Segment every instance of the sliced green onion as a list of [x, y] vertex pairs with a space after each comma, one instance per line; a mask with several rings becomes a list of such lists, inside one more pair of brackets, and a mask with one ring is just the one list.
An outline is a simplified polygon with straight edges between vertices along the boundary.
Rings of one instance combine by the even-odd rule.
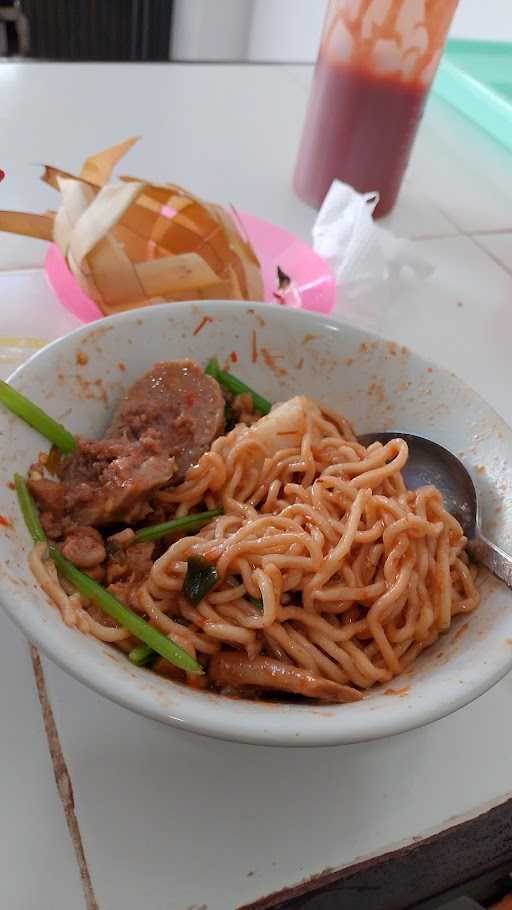
[[261, 612], [263, 612], [264, 607], [262, 598], [257, 598], [250, 595], [246, 594], [246, 599], [257, 609]]
[[194, 529], [199, 526], [224, 513], [223, 509], [215, 509], [199, 513], [195, 513], [155, 525], [146, 527], [139, 530], [135, 533], [133, 542], [149, 541], [155, 540], [175, 531], [187, 529]]
[[218, 381], [221, 372], [219, 362], [218, 364], [218, 359], [215, 357], [209, 360], [204, 371], [206, 375], [210, 375]]
[[40, 408], [5, 382], [0, 379], [0, 402], [9, 410], [22, 419], [63, 452], [70, 453], [76, 449], [76, 440], [63, 426], [48, 415]]
[[15, 473], [14, 477], [16, 493], [21, 512], [28, 530], [34, 542], [46, 542], [46, 536], [40, 523], [38, 510], [25, 481], [21, 475]]
[[255, 409], [263, 415], [268, 414], [272, 407], [271, 403], [229, 372], [221, 370], [217, 358], [211, 358], [205, 369], [205, 373], [216, 379], [222, 386], [235, 395], [244, 393], [250, 395]]
[[145, 666], [153, 662], [154, 658], [157, 656], [155, 651], [147, 645], [143, 644], [135, 647], [128, 653], [129, 660], [137, 666]]
[[124, 628], [167, 660], [185, 671], [195, 673], [203, 673], [202, 667], [185, 650], [173, 642], [131, 610], [104, 588], [69, 562], [55, 546], [49, 546], [50, 555], [60, 573], [82, 594], [89, 599], [115, 620]]
[[182, 592], [195, 607], [203, 598], [219, 581], [220, 577], [215, 566], [202, 557], [198, 556], [196, 557], [190, 557], [187, 561], [187, 570], [184, 582], [182, 588]]

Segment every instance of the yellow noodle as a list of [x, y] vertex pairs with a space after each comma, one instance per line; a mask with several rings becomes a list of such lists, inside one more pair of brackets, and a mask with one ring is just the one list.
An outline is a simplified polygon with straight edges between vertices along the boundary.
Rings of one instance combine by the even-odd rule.
[[[351, 685], [362, 691], [393, 678], [412, 664], [419, 654], [449, 628], [454, 615], [476, 609], [480, 598], [464, 550], [466, 542], [459, 524], [444, 508], [440, 492], [433, 486], [407, 491], [401, 473], [408, 456], [407, 443], [400, 439], [366, 448], [358, 443], [347, 421], [324, 407], [305, 410], [302, 428], [294, 445], [289, 444], [294, 435], [283, 426], [283, 447], [269, 453], [256, 433], [251, 401], [242, 395], [235, 404], [248, 420], [214, 442], [179, 485], [157, 494], [158, 500], [182, 516], [204, 502], [209, 508], [222, 507], [225, 513], [194, 535], [175, 540], [155, 562], [137, 594], [140, 609], [155, 626], [205, 663], [220, 650], [243, 651], [249, 660], [261, 655], [341, 685]], [[73, 594], [66, 594], [45, 555], [45, 546], [38, 544], [31, 555], [31, 566], [40, 584], [59, 607], [66, 623], [110, 642], [128, 636], [124, 630], [105, 627], [93, 620]], [[189, 557], [201, 556], [215, 564], [221, 582], [195, 607], [181, 593]]]

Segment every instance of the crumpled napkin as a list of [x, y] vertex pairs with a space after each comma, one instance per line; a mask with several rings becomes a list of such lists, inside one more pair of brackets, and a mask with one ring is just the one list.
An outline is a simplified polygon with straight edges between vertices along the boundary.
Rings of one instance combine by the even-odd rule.
[[325, 259], [332, 269], [337, 285], [342, 287], [346, 293], [353, 297], [384, 281], [398, 276], [403, 269], [407, 268], [419, 278], [426, 279], [433, 271], [433, 266], [417, 253], [417, 245], [406, 239], [397, 237], [390, 231], [374, 222], [372, 216], [379, 199], [378, 192], [362, 194], [343, 182], [335, 180], [326, 196], [313, 227], [313, 246], [316, 252]]

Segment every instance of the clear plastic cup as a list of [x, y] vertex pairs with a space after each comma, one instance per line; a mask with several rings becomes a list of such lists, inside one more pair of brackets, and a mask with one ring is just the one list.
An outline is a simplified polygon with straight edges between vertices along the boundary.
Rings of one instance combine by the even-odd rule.
[[338, 178], [362, 192], [379, 191], [380, 199], [375, 214], [382, 217], [394, 207], [431, 84], [438, 66], [446, 37], [458, 0], [330, 0], [320, 46], [294, 179], [295, 191], [304, 201], [316, 208], [320, 206], [333, 180]]

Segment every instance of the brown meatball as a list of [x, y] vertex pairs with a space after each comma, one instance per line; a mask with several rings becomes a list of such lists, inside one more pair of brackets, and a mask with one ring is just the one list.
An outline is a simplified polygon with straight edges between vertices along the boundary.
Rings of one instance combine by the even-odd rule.
[[224, 399], [217, 381], [205, 374], [199, 365], [190, 360], [157, 363], [131, 386], [118, 408], [107, 434], [111, 438], [124, 438], [133, 441], [152, 433], [159, 451], [164, 451], [176, 461], [176, 472], [173, 483], [183, 478], [188, 468], [194, 465], [224, 427]]
[[42, 520], [48, 534], [55, 538], [75, 524], [83, 526], [100, 526], [119, 522], [136, 525], [152, 511], [151, 496], [157, 490], [171, 483], [176, 484], [182, 480], [188, 468], [195, 464], [224, 427], [224, 400], [217, 381], [205, 374], [192, 360], [156, 364], [131, 386], [119, 406], [105, 437], [99, 440], [78, 439], [76, 451], [59, 462], [59, 481], [43, 480], [30, 481], [30, 488], [43, 512]]

